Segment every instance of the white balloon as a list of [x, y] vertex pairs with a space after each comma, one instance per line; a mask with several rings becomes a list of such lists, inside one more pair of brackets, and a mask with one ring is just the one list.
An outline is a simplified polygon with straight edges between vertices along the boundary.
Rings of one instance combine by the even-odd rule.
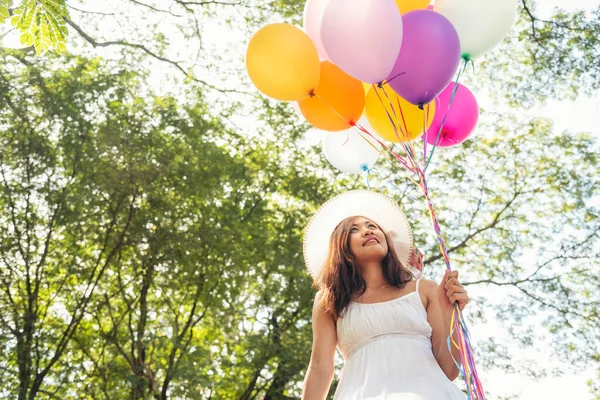
[[[379, 156], [381, 147], [376, 140], [354, 127], [350, 129], [336, 132], [327, 132], [323, 138], [322, 147], [326, 158], [336, 168], [343, 172], [351, 174], [359, 174], [364, 173], [363, 167], [372, 168]], [[366, 118], [363, 117], [358, 123], [370, 132], [373, 130], [366, 126]]]
[[461, 53], [463, 58], [474, 59], [497, 45], [507, 35], [515, 20], [517, 11], [517, 0], [435, 0], [434, 10], [445, 16], [454, 26], [458, 33], [461, 45]]

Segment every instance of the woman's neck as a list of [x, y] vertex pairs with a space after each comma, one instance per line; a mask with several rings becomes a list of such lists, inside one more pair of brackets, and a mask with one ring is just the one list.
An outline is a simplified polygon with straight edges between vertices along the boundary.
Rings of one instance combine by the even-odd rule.
[[368, 263], [360, 266], [360, 271], [363, 278], [365, 282], [367, 288], [372, 289], [376, 289], [385, 287], [390, 285], [386, 279], [383, 274], [382, 266], [380, 262], [374, 262], [372, 263]]

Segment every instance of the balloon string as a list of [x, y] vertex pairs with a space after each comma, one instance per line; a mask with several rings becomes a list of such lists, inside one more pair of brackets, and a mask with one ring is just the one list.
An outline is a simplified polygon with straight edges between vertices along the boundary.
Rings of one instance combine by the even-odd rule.
[[423, 144], [423, 160], [424, 162], [427, 158], [427, 152], [428, 136], [428, 132], [427, 121], [429, 121], [429, 115], [430, 109], [429, 104], [426, 111], [426, 112], [424, 116], [423, 127], [423, 133], [424, 137]]
[[[398, 190], [396, 191], [401, 192], [408, 197], [414, 201], [418, 201], [414, 197], [409, 194], [404, 190], [399, 187], [395, 184], [389, 179], [384, 177], [378, 173], [375, 169], [371, 168], [368, 169], [368, 170], [370, 174], [376, 177], [381, 181], [385, 183], [392, 188]], [[369, 189], [371, 189], [370, 186]]]
[[[422, 190], [426, 200], [434, 227], [436, 233], [440, 244], [440, 249], [445, 261], [447, 268], [451, 271], [451, 267], [443, 236], [442, 236], [441, 231], [437, 217], [434, 211], [433, 205], [430, 198], [425, 177], [425, 172], [419, 166], [417, 162], [412, 144], [410, 140], [401, 143], [407, 155], [408, 160], [410, 161], [414, 170], [419, 177], [419, 182], [415, 182]], [[393, 119], [384, 104], [383, 105], [383, 107], [391, 122]], [[387, 100], [391, 103], [391, 101], [384, 88], [382, 88]], [[378, 97], [382, 103], [384, 101], [378, 93]], [[393, 106], [391, 111], [395, 114]], [[396, 125], [392, 124], [394, 129]]]
[[[359, 130], [367, 135], [373, 139], [385, 150], [390, 154], [398, 161], [408, 170], [416, 174], [416, 171], [410, 166], [408, 164], [404, 158], [396, 153], [370, 132], [365, 128], [358, 123], [354, 125], [359, 129]], [[364, 139], [368, 141], [366, 138], [361, 135]], [[412, 178], [408, 177], [412, 180]]]
[[[415, 154], [409, 134], [404, 136], [409, 140], [400, 140], [400, 144], [405, 152], [407, 158], [410, 162], [415, 173], [419, 173], [418, 172], [420, 168], [416, 158]], [[392, 102], [384, 87], [380, 87], [384, 93], [386, 98], [390, 104], [390, 108], [395, 115], [395, 110]], [[388, 118], [392, 119], [388, 110], [384, 105], [384, 111], [388, 114]], [[402, 108], [400, 103], [398, 100], [398, 107], [401, 113]], [[419, 183], [412, 179], [411, 180], [419, 187]], [[381, 102], [383, 102], [382, 96], [378, 96]], [[393, 124], [392, 127], [395, 131], [395, 127]], [[399, 137], [398, 133], [395, 134]], [[404, 122], [406, 126], [406, 121], [404, 121]]]
[[[381, 103], [386, 114], [391, 123], [393, 129], [400, 143], [406, 154], [407, 158], [411, 163], [414, 171], [415, 171], [419, 168], [417, 164], [414, 159], [414, 155], [411, 151], [411, 146], [406, 146], [406, 140], [403, 140], [403, 139], [398, 132], [397, 124], [394, 124], [394, 117], [391, 115], [383, 101], [382, 97], [376, 89], [376, 93], [380, 102]], [[381, 85], [380, 88], [384, 94], [390, 106], [391, 111], [397, 118], [395, 109], [392, 102], [383, 85]], [[405, 139], [408, 138], [410, 141], [410, 137], [400, 128], [400, 131], [403, 135]]]
[[[387, 80], [385, 81], [388, 83], [392, 81], [400, 76], [401, 76], [407, 73], [407, 71], [403, 71], [405, 72], [402, 72], [394, 76]], [[379, 83], [380, 86], [383, 83]]]
[[[404, 128], [404, 140], [398, 136], [402, 147], [404, 148], [407, 155], [416, 170], [419, 169], [417, 160], [416, 159], [416, 154], [412, 145], [412, 138], [411, 138], [403, 111], [399, 96], [397, 96], [397, 104], [399, 112], [403, 122]], [[391, 106], [391, 110], [395, 115], [395, 110], [392, 102], [384, 87], [382, 89]], [[386, 112], [387, 114], [387, 109], [384, 108]], [[429, 104], [428, 107], [429, 110]]]
[[[413, 168], [409, 167], [404, 158], [390, 150], [384, 143], [359, 124], [358, 122], [349, 122], [350, 125], [358, 128], [362, 132], [366, 134], [377, 142], [380, 146], [386, 150], [391, 154], [404, 166], [412, 172], [414, 172]], [[334, 108], [319, 95], [320, 94], [315, 93], [314, 96], [316, 97], [337, 116], [342, 120], [347, 122], [345, 118]], [[362, 135], [360, 135], [363, 139], [367, 141], [372, 147], [378, 151], [382, 151], [372, 144], [368, 139]]]
[[[383, 88], [383, 85], [380, 84], [379, 87], [374, 87], [375, 92], [379, 100], [382, 105], [390, 123], [399, 141], [403, 141], [398, 132], [399, 130], [404, 134], [401, 127], [399, 127], [397, 121], [398, 121], [393, 105], [391, 105], [391, 109], [394, 115], [392, 116], [386, 107], [379, 92], [378, 88], [381, 89], [387, 96], [387, 94]], [[391, 100], [388, 98], [389, 103], [391, 104]]]
[[[396, 136], [400, 142], [407, 138], [407, 133], [406, 124], [402, 115], [404, 126], [404, 131], [399, 124], [399, 119], [395, 109], [394, 105], [387, 92], [382, 84], [374, 89], [377, 96], [391, 124], [393, 129]], [[380, 89], [386, 97], [391, 113], [390, 112], [384, 103], [381, 95], [379, 89]], [[400, 137], [399, 131], [403, 134]]]
[[369, 183], [369, 178], [371, 170], [366, 164], [363, 164], [360, 166], [361, 170], [365, 172], [365, 175], [366, 185], [369, 190], [371, 190], [370, 181]]
[[460, 79], [466, 69], [469, 62], [470, 62], [467, 58], [463, 63], [463, 67], [460, 69], [454, 82], [454, 85], [451, 96], [439, 129], [436, 138], [435, 142], [433, 146], [430, 154], [426, 161], [424, 169], [426, 171], [428, 167], [432, 157], [438, 145], [448, 114], [450, 108], [454, 99], [459, 86]]

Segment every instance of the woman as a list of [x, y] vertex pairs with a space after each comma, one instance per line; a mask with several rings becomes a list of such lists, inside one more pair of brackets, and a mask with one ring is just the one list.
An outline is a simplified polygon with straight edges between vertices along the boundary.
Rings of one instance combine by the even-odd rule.
[[[322, 206], [309, 223], [304, 237], [304, 253], [306, 262], [318, 288], [313, 309], [313, 344], [311, 357], [304, 383], [303, 399], [314, 400], [326, 398], [334, 373], [334, 355], [337, 346], [344, 359], [344, 367], [333, 399], [453, 400], [466, 398], [451, 381], [457, 377], [458, 370], [447, 346], [453, 304], [457, 302], [462, 310], [468, 301], [468, 295], [458, 280], [458, 272], [447, 272], [439, 285], [432, 281], [423, 279], [413, 279], [413, 275], [407, 268], [412, 247], [412, 234], [406, 218], [397, 205], [385, 196], [370, 191], [351, 191], [336, 197]], [[453, 349], [455, 360], [461, 359], [458, 351]]]

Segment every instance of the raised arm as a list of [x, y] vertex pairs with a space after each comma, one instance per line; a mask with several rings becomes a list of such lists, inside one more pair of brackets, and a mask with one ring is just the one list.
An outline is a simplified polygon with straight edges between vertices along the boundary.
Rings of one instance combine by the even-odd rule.
[[313, 307], [312, 321], [313, 339], [311, 357], [304, 382], [302, 399], [311, 400], [315, 400], [326, 399], [334, 374], [334, 358], [337, 341], [337, 336], [335, 322], [332, 316], [325, 313], [319, 305], [321, 298], [321, 291], [316, 295]]

